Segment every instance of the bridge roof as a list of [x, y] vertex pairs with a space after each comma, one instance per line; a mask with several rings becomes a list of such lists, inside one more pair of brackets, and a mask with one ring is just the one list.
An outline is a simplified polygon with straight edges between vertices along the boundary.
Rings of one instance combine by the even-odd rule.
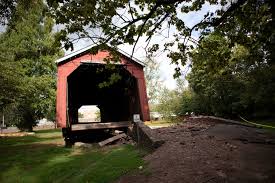
[[[74, 57], [77, 57], [79, 55], [89, 51], [90, 49], [94, 47], [94, 45], [89, 45], [91, 46], [88, 46], [73, 52], [68, 54], [61, 58], [57, 60], [56, 61], [57, 64], [59, 64], [69, 60]], [[131, 55], [120, 49], [117, 49], [118, 52], [129, 59], [140, 65], [144, 67], [145, 65], [145, 63], [136, 58]]]

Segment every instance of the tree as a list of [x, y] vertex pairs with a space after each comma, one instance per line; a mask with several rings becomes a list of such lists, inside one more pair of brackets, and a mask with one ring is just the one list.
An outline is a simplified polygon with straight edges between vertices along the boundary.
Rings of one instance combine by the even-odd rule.
[[191, 115], [190, 114], [198, 111], [195, 110], [195, 104], [194, 95], [193, 91], [189, 88], [185, 88], [184, 90], [180, 90], [183, 92], [179, 93], [179, 103], [175, 113], [179, 116], [183, 116], [187, 114]]
[[251, 116], [274, 116], [274, 94], [274, 89], [275, 77], [273, 73], [275, 72], [274, 52], [275, 46], [274, 13], [274, 1], [248, 1], [245, 6], [238, 10], [238, 15], [227, 20], [223, 26], [219, 27], [216, 31], [227, 37], [230, 43], [230, 47], [233, 47], [233, 56], [232, 60], [237, 69], [236, 74], [238, 78], [242, 83], [244, 90], [241, 94], [240, 97], [242, 105], [246, 108], [246, 115]]
[[[204, 1], [198, 0], [189, 1], [189, 0], [184, 1], [180, 0], [126, 1], [122, 0], [114, 1], [91, 1], [81, 0], [77, 1], [59, 0], [47, 0], [48, 3], [51, 8], [52, 15], [54, 16], [58, 24], [62, 24], [64, 28], [56, 38], [64, 42], [66, 48], [73, 48], [73, 41], [79, 39], [86, 38], [90, 39], [94, 44], [99, 45], [108, 43], [114, 47], [127, 43], [133, 46], [133, 53], [141, 37], [146, 37], [147, 46], [144, 46], [146, 50], [152, 53], [160, 49], [168, 51], [168, 57], [171, 58], [171, 62], [178, 65], [180, 64], [184, 65], [188, 57], [187, 53], [191, 51], [194, 45], [197, 45], [199, 40], [193, 37], [195, 31], [200, 33], [202, 37], [212, 31], [214, 27], [218, 27], [229, 20], [231, 17], [240, 16], [244, 13], [249, 16], [250, 11], [240, 11], [251, 2], [262, 2], [268, 7], [273, 7], [272, 0], [243, 0], [229, 1], [223, 0], [219, 1], [215, 0], [208, 0]], [[204, 5], [219, 5], [215, 12], [210, 11], [206, 13], [201, 21], [191, 27], [186, 26], [183, 18], [185, 14], [200, 11]], [[170, 38], [163, 42], [163, 45], [157, 44], [150, 44], [151, 38], [157, 35]], [[175, 77], [180, 76], [180, 66], [175, 69]], [[69, 34], [74, 34], [73, 39], [69, 39]], [[170, 34], [170, 29], [175, 31]], [[94, 47], [95, 50], [101, 47]]]
[[15, 102], [16, 98], [19, 96], [22, 91], [21, 81], [22, 73], [18, 68], [18, 63], [8, 61], [9, 56], [3, 56], [3, 49], [0, 48], [0, 75], [0, 91], [1, 89], [0, 98], [0, 109], [2, 109], [6, 106], [14, 102]]
[[154, 59], [150, 58], [147, 58], [145, 61], [146, 66], [144, 71], [146, 82], [148, 98], [149, 98], [149, 104], [152, 105], [156, 104], [158, 99], [159, 93], [161, 89], [163, 84], [161, 79], [160, 76], [159, 63], [157, 63]]
[[[54, 62], [60, 55], [60, 49], [54, 45], [55, 41], [54, 36], [52, 32], [52, 28], [54, 24], [53, 20], [45, 15], [47, 8], [42, 0], [30, 0], [27, 7], [25, 1], [18, 1], [6, 31], [2, 36], [1, 47], [5, 55], [1, 59], [1, 63], [6, 67], [10, 65], [15, 71], [19, 70], [21, 75], [20, 81], [19, 86], [12, 84], [8, 91], [16, 90], [17, 93], [12, 97], [5, 95], [3, 98], [15, 99], [10, 104], [3, 107], [12, 109], [15, 113], [19, 114], [20, 118], [17, 122], [16, 125], [22, 129], [26, 129], [31, 130], [37, 120], [47, 116], [53, 116], [53, 112], [55, 108], [55, 79], [56, 67]], [[4, 85], [8, 87], [8, 83], [13, 82], [12, 78], [8, 78]], [[21, 88], [20, 93], [15, 89]], [[4, 73], [7, 78], [9, 76]], [[5, 62], [6, 59], [10, 60]]]
[[271, 2], [269, 1], [249, 1], [240, 8], [236, 10], [235, 16], [226, 18], [224, 23], [215, 29], [211, 35], [204, 38], [199, 42], [199, 46], [191, 53], [192, 65], [192, 71], [189, 77], [190, 86], [193, 88], [198, 97], [202, 102], [203, 106], [209, 106], [201, 110], [211, 114], [232, 117], [236, 117], [239, 115], [245, 115], [249, 117], [262, 116], [272, 116], [275, 112], [272, 106], [275, 104], [274, 97], [274, 85], [275, 81], [274, 74], [274, 55], [271, 50], [274, 50], [274, 37], [275, 33], [273, 27], [274, 25]]
[[241, 86], [236, 82], [232, 70], [231, 72], [232, 67], [230, 64], [230, 57], [231, 51], [228, 45], [228, 41], [224, 38], [218, 35], [211, 35], [203, 40], [200, 44], [200, 48], [194, 51], [192, 55], [192, 70], [189, 76], [188, 80], [192, 89], [202, 98], [206, 101], [211, 110], [210, 111], [216, 115], [227, 115], [232, 114], [232, 104], [239, 99], [233, 93], [240, 93]]
[[[180, 64], [184, 65], [188, 57], [188, 54], [192, 49], [194, 45], [198, 45], [199, 40], [216, 28], [227, 27], [222, 31], [238, 29], [238, 27], [230, 23], [232, 19], [243, 18], [244, 26], [253, 29], [257, 27], [263, 27], [249, 21], [253, 20], [253, 16], [249, 16], [255, 12], [260, 12], [257, 10], [265, 9], [267, 13], [272, 15], [271, 20], [265, 13], [262, 19], [255, 20], [257, 22], [268, 22], [268, 30], [265, 26], [265, 38], [268, 39], [269, 33], [274, 25], [274, 1], [270, 0], [235, 0], [231, 1], [221, 0], [208, 0], [204, 1], [198, 0], [180, 0], [126, 1], [122, 0], [114, 1], [97, 1], [93, 0], [89, 1], [83, 0], [74, 1], [64, 0], [47, 0], [52, 15], [55, 19], [57, 24], [61, 24], [64, 28], [56, 37], [63, 42], [66, 49], [73, 48], [73, 41], [84, 38], [91, 39], [97, 45], [108, 43], [115, 47], [121, 44], [128, 43], [133, 46], [133, 52], [141, 37], [145, 36], [148, 44], [145, 48], [149, 51], [153, 52], [161, 48], [168, 51], [168, 56], [174, 64]], [[211, 7], [200, 21], [191, 27], [188, 27], [183, 15], [194, 12], [201, 13], [202, 8], [207, 6]], [[13, 10], [15, 5], [18, 0], [9, 0], [0, 3], [0, 9], [4, 18], [8, 18]], [[170, 38], [163, 42], [162, 46], [158, 44], [150, 44], [151, 39], [156, 35]], [[180, 66], [175, 69], [175, 77], [180, 76]], [[200, 38], [194, 37], [194, 32], [200, 32]], [[29, 2], [24, 0], [20, 0], [27, 6]], [[215, 12], [211, 11], [212, 6], [214, 6]], [[68, 35], [74, 34], [70, 39]], [[100, 49], [100, 46], [96, 48], [93, 50]]]
[[176, 115], [176, 113], [178, 110], [180, 100], [180, 94], [179, 96], [176, 90], [169, 90], [168, 88], [164, 87], [160, 90], [159, 98], [158, 96], [158, 102], [156, 105], [156, 111], [160, 113], [163, 117], [167, 119], [171, 119], [172, 116]]
[[233, 45], [230, 39], [217, 34], [212, 34], [201, 41], [200, 46], [192, 54], [192, 70], [188, 77], [188, 79], [190, 86], [196, 94], [202, 106], [208, 106], [200, 109], [200, 112], [228, 117], [236, 117], [239, 115], [246, 115], [250, 117], [254, 115], [268, 116], [272, 116], [274, 113], [273, 105], [275, 104], [274, 99], [274, 79], [271, 74], [272, 67], [267, 63], [265, 59], [259, 57], [259, 53], [255, 53], [254, 47], [248, 48], [242, 45], [237, 44]]

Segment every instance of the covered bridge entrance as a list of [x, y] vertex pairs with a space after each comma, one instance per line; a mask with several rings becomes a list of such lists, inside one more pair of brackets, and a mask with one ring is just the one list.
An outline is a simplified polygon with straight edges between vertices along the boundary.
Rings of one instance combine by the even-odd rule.
[[[78, 134], [89, 132], [91, 134], [95, 134], [101, 130], [113, 128], [127, 128], [132, 120], [134, 114], [140, 114], [141, 120], [149, 120], [149, 112], [143, 68], [144, 64], [136, 59], [131, 59], [129, 55], [119, 50], [120, 62], [115, 64], [112, 70], [105, 67], [106, 63], [102, 60], [109, 56], [110, 52], [106, 50], [102, 50], [93, 56], [89, 51], [92, 47], [91, 46], [68, 55], [58, 60], [57, 59], [58, 69], [57, 96], [57, 104], [56, 119], [59, 126], [62, 127], [65, 140], [68, 139], [72, 140]], [[100, 109], [101, 117], [100, 122], [79, 123], [78, 118], [78, 109], [85, 105], [95, 105]], [[118, 81], [111, 85], [102, 87], [102, 83], [109, 80], [114, 73], [120, 77]]]

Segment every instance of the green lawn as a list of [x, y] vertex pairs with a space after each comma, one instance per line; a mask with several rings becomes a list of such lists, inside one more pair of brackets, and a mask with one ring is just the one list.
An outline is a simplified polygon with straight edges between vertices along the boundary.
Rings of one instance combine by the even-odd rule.
[[35, 183], [44, 182], [92, 182], [96, 183], [111, 182], [117, 180], [120, 176], [135, 170], [140, 166], [143, 165], [143, 161], [141, 157], [141, 153], [134, 147], [129, 145], [125, 145], [117, 147], [111, 147], [102, 149], [96, 148], [91, 149], [69, 148], [63, 148], [61, 134], [59, 130], [46, 130], [42, 131], [38, 131], [34, 136], [0, 138], [0, 183], [17, 182]]

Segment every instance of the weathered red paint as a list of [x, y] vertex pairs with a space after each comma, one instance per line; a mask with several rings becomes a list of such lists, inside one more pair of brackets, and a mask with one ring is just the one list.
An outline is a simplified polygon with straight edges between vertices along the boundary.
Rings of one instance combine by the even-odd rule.
[[[67, 103], [66, 105], [67, 99], [67, 77], [84, 61], [89, 61], [94, 62], [92, 61], [100, 62], [104, 63], [103, 59], [110, 55], [108, 51], [99, 51], [97, 54], [93, 55], [89, 53], [72, 58], [68, 61], [62, 62], [58, 64], [57, 75], [57, 89], [56, 112], [56, 117], [57, 123], [60, 127], [64, 128], [66, 127], [67, 113], [66, 115], [67, 109]], [[141, 109], [141, 118], [145, 121], [150, 120], [148, 102], [146, 90], [146, 85], [144, 75], [143, 66], [133, 61], [129, 58], [122, 55], [121, 58], [121, 63], [127, 65], [127, 70], [137, 79], [138, 85], [139, 100]]]

